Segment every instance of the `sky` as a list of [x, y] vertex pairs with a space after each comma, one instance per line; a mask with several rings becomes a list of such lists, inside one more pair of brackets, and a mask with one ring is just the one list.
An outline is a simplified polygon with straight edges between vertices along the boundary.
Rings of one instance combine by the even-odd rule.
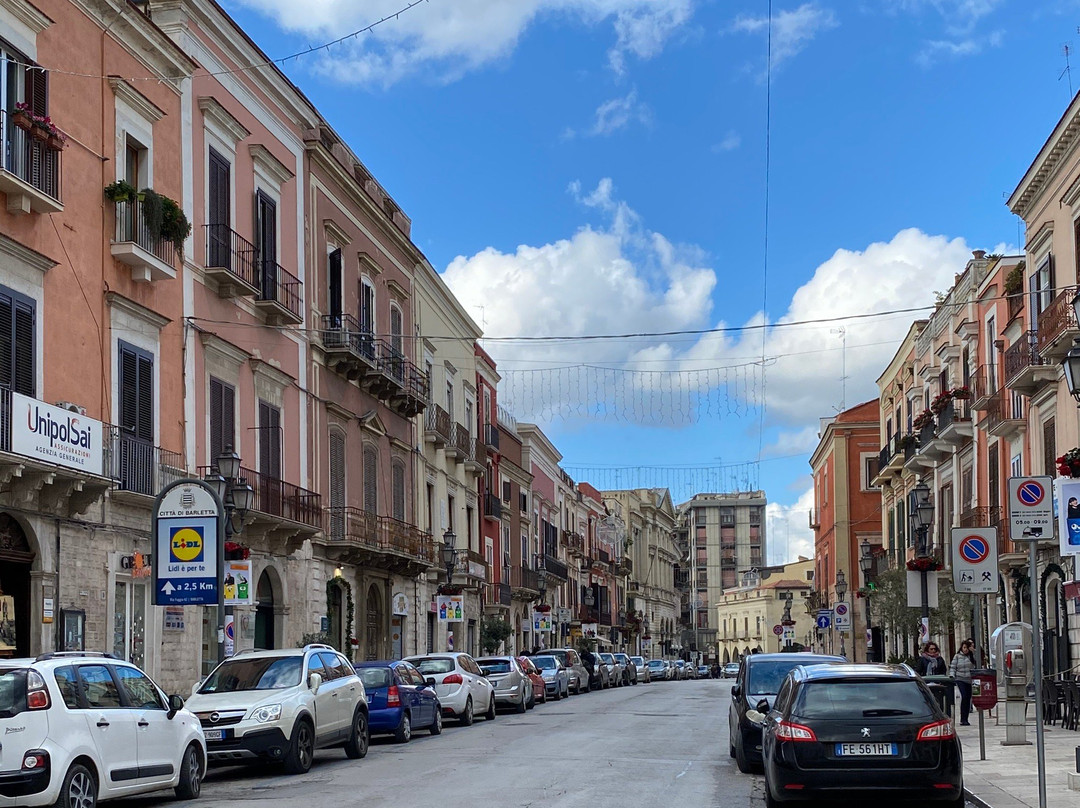
[[1080, 48], [1080, 0], [772, 0], [750, 0], [425, 0], [406, 10], [410, 0], [225, 0], [224, 6], [272, 58], [342, 37], [390, 16], [368, 32], [282, 65], [412, 219], [412, 238], [480, 325], [503, 378], [498, 395], [519, 420], [538, 422], [562, 453], [564, 469], [598, 487], [669, 485], [677, 503], [696, 491], [759, 487], [769, 496], [769, 563], [813, 554], [807, 515], [813, 501], [808, 459], [818, 440], [820, 420], [878, 395], [875, 382], [913, 320], [949, 287], [975, 249], [1014, 253], [1023, 241], [1019, 221], [1004, 205], [1080, 84], [1068, 69], [1073, 41]]

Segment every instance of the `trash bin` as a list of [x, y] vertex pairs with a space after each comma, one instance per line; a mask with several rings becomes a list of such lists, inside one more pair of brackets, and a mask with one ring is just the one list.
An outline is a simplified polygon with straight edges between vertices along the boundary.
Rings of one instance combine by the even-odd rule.
[[997, 693], [997, 677], [995, 669], [985, 669], [977, 668], [972, 671], [972, 704], [978, 710], [992, 710], [996, 705], [998, 700]]
[[939, 706], [948, 716], [952, 717], [954, 709], [954, 692], [955, 678], [945, 675], [943, 676], [924, 676], [923, 679], [937, 699]]

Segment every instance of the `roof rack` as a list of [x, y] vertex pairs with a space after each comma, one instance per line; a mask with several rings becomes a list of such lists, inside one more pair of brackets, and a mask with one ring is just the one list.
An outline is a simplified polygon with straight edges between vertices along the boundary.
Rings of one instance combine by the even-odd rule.
[[117, 660], [120, 659], [111, 653], [95, 651], [56, 651], [43, 654], [37, 657], [34, 661], [43, 661], [58, 658], [70, 658], [85, 657], [104, 658]]
[[330, 645], [323, 643], [311, 643], [304, 646], [304, 650], [313, 649], [317, 649], [336, 650]]

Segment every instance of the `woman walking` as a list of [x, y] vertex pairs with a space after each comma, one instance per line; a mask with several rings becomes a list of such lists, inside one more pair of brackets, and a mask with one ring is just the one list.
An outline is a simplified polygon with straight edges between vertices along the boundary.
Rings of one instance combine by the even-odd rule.
[[966, 640], [961, 643], [960, 648], [951, 661], [949, 668], [949, 675], [953, 677], [960, 692], [960, 725], [967, 726], [971, 708], [972, 692], [972, 672], [976, 665], [971, 640]]

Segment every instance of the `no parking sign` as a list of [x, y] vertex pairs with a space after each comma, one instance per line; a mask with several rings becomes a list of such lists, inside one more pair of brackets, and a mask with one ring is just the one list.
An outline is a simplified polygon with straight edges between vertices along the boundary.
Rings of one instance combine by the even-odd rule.
[[978, 594], [991, 594], [998, 591], [998, 563], [997, 530], [993, 527], [976, 527], [974, 528], [953, 528], [951, 532], [952, 542], [952, 569], [954, 589], [957, 593]]

